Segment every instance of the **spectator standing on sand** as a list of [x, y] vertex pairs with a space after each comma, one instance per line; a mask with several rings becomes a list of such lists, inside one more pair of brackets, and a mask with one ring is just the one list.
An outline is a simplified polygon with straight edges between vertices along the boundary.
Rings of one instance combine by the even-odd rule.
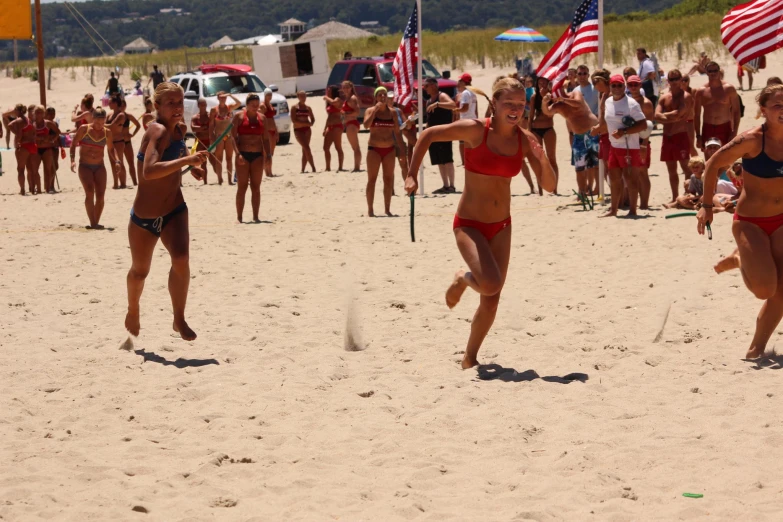
[[[458, 95], [457, 99], [459, 106], [454, 112], [462, 119], [478, 119], [477, 106], [477, 99], [475, 94], [466, 88], [472, 84], [472, 77], [469, 73], [465, 73], [459, 77], [457, 85]], [[459, 141], [459, 151], [462, 164], [464, 164], [464, 141]]]
[[146, 87], [148, 88], [150, 81], [153, 83], [153, 89], [157, 88], [158, 85], [166, 80], [162, 72], [159, 71], [157, 65], [153, 65], [153, 70], [150, 74]]
[[641, 47], [637, 49], [637, 58], [640, 63], [638, 76], [642, 79], [642, 88], [647, 98], [653, 103], [653, 106], [657, 106], [659, 90], [657, 72], [653, 61], [649, 56], [644, 48]]
[[677, 170], [678, 162], [685, 173], [685, 180], [689, 178], [688, 162], [690, 157], [690, 140], [687, 129], [688, 125], [687, 121], [691, 113], [693, 102], [691, 95], [684, 91], [681, 87], [682, 75], [678, 69], [673, 69], [668, 72], [668, 80], [670, 91], [661, 97], [655, 112], [655, 120], [663, 124], [663, 137], [660, 160], [666, 163], [672, 194], [672, 202], [677, 201], [679, 183]]
[[[721, 79], [721, 69], [716, 62], [712, 61], [707, 64], [708, 83], [700, 88], [694, 89], [694, 127], [696, 134], [696, 144], [698, 148], [703, 149], [704, 143], [711, 138], [718, 138], [722, 143], [726, 144], [734, 138], [737, 134], [741, 116], [739, 97], [735, 88]], [[703, 111], [703, 126], [702, 123], [702, 107]]]
[[[593, 194], [593, 187], [597, 187], [599, 152], [599, 137], [588, 132], [584, 134], [575, 134], [572, 143], [572, 163], [575, 167], [578, 185], [581, 191]], [[599, 116], [599, 94], [590, 81], [589, 68], [585, 65], [579, 65], [576, 70], [578, 86], [573, 90], [580, 93], [594, 115]]]
[[115, 77], [115, 73], [111, 71], [110, 77], [106, 85], [105, 90], [109, 95], [110, 97], [116, 94], [120, 94], [119, 83], [118, 78]]
[[[450, 124], [453, 119], [453, 111], [458, 105], [446, 94], [439, 91], [437, 80], [428, 77], [425, 81], [423, 86], [429, 97], [426, 110], [427, 118], [427, 128]], [[444, 186], [435, 190], [432, 194], [447, 194], [457, 192], [454, 185], [455, 173], [453, 161], [452, 141], [432, 142], [429, 146], [429, 153], [431, 164], [438, 167]]]

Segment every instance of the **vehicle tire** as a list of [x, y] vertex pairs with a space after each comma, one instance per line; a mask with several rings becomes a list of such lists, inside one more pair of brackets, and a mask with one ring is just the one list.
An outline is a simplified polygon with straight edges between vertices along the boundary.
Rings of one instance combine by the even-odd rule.
[[288, 133], [280, 133], [279, 142], [278, 140], [278, 145], [286, 145], [290, 143], [290, 136], [291, 136], [290, 132], [286, 132]]

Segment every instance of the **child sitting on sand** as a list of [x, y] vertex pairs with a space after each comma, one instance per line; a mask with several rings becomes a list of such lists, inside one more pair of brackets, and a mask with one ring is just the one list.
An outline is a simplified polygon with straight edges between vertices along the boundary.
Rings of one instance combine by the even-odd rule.
[[674, 208], [692, 210], [697, 209], [701, 202], [701, 197], [704, 191], [702, 176], [705, 170], [705, 162], [701, 157], [695, 156], [688, 161], [688, 167], [692, 174], [690, 178], [684, 182], [684, 187], [685, 193], [677, 198], [675, 202], [664, 204], [664, 208]]

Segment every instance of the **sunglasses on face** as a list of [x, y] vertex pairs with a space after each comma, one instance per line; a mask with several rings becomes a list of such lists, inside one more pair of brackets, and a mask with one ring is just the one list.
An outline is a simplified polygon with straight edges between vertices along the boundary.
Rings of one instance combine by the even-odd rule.
[[641, 83], [627, 83], [628, 87], [640, 87], [641, 85]]
[[708, 75], [709, 74], [712, 74], [719, 73], [719, 68], [718, 70], [714, 69], [712, 70], [707, 70]]
[[677, 82], [681, 81], [682, 78], [680, 77], [676, 77], [678, 78], [668, 78], [668, 81], [671, 82]]
[[610, 84], [610, 87], [615, 88], [621, 88], [625, 87], [625, 84], [619, 83], [614, 83]]
[[580, 72], [576, 74], [579, 76], [586, 76], [589, 74], [585, 72]]

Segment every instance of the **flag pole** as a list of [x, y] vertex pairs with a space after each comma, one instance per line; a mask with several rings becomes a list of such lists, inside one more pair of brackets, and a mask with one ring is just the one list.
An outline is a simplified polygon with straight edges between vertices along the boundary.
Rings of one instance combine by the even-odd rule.
[[[417, 34], [418, 38], [417, 51], [417, 73], [418, 83], [417, 87], [418, 111], [418, 130], [419, 136], [423, 131], [423, 102], [423, 74], [422, 59], [423, 55], [422, 50], [422, 11], [421, 0], [416, 0], [417, 12]], [[424, 196], [424, 170], [422, 164], [419, 168], [419, 194]]]
[[[598, 28], [599, 32], [598, 51], [598, 68], [601, 69], [604, 67], [604, 39], [603, 8], [604, 10], [603, 0], [598, 0]], [[604, 182], [606, 173], [605, 170], [605, 161], [599, 160], [599, 189], [598, 202], [604, 202], [605, 194]], [[619, 197], [614, 195], [613, 195], [613, 197]]]

